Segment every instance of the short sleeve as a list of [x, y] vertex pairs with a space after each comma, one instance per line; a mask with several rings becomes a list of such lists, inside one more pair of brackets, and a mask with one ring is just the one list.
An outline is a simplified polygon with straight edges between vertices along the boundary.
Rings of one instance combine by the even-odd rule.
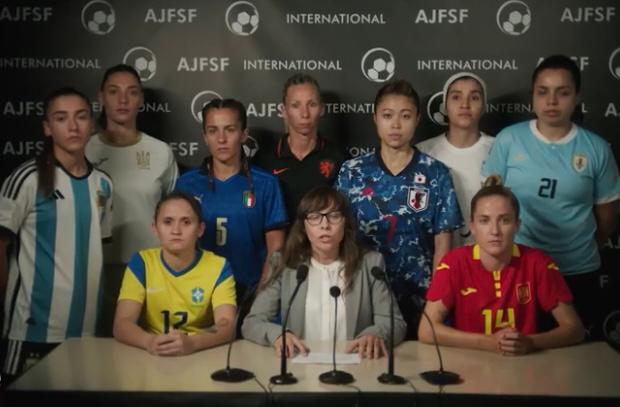
[[566, 303], [572, 302], [573, 298], [568, 286], [560, 272], [559, 267], [547, 256], [541, 253], [540, 258], [536, 263], [538, 280], [537, 289], [537, 298], [541, 308], [546, 312], [553, 310], [559, 302]]
[[23, 166], [14, 171], [4, 182], [0, 191], [0, 228], [7, 230], [14, 235], [17, 235], [28, 214], [33, 210], [37, 192], [38, 184], [38, 179], [36, 170], [36, 166], [33, 164]]
[[346, 196], [348, 196], [352, 186], [351, 181], [351, 175], [350, 168], [347, 161], [341, 167], [338, 173], [334, 186], [334, 188]]
[[511, 134], [503, 131], [497, 135], [496, 139], [491, 148], [489, 155], [482, 166], [481, 175], [483, 180], [492, 175], [497, 175], [501, 177], [502, 183], [505, 183], [506, 178], [508, 158]]
[[616, 161], [611, 150], [605, 142], [605, 145], [601, 152], [602, 157], [601, 158], [599, 167], [596, 170], [594, 181], [594, 202], [598, 205], [608, 203], [620, 199], [620, 178]]
[[135, 301], [144, 304], [146, 291], [145, 289], [146, 281], [146, 270], [145, 263], [139, 253], [135, 253], [131, 258], [125, 270], [121, 287], [118, 300], [122, 300], [126, 299]]
[[162, 193], [169, 193], [173, 191], [179, 174], [178, 167], [172, 150], [168, 146], [168, 164], [164, 173], [162, 177]]
[[437, 198], [437, 204], [435, 211], [433, 226], [433, 233], [436, 234], [443, 232], [451, 231], [459, 228], [463, 226], [463, 221], [456, 193], [453, 184], [452, 179], [447, 168], [443, 168], [439, 171], [437, 181], [438, 185]]
[[430, 286], [427, 291], [426, 298], [429, 301], [436, 301], [441, 300], [444, 305], [448, 310], [452, 310], [455, 305], [455, 292], [451, 276], [458, 271], [447, 256], [444, 256], [437, 267], [433, 275]]
[[280, 229], [286, 226], [287, 222], [287, 216], [281, 189], [277, 178], [270, 175], [266, 184], [264, 200], [265, 199], [264, 205], [265, 211], [265, 223], [264, 227], [265, 231]]
[[236, 306], [236, 295], [235, 282], [232, 269], [230, 263], [226, 260], [223, 265], [215, 285], [211, 301], [214, 309], [221, 305], [231, 305]]
[[113, 186], [109, 179], [101, 177], [101, 181], [100, 179], [102, 195], [97, 197], [97, 199], [103, 199], [106, 201], [103, 205], [103, 212], [100, 217], [101, 221], [101, 235], [102, 239], [109, 238], [112, 236], [113, 219]]

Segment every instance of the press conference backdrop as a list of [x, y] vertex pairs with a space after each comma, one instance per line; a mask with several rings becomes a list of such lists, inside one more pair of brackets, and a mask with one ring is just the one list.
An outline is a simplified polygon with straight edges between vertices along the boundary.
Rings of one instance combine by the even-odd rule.
[[[0, 181], [16, 166], [42, 148], [41, 120], [45, 95], [59, 86], [74, 85], [92, 98], [95, 112], [102, 110], [96, 97], [103, 70], [122, 61], [137, 68], [146, 88], [145, 105], [139, 119], [139, 128], [171, 145], [182, 168], [197, 166], [207, 152], [202, 142], [199, 112], [204, 103], [215, 97], [237, 97], [247, 106], [252, 139], [247, 147], [252, 152], [283, 132], [280, 106], [283, 81], [294, 72], [302, 71], [314, 75], [320, 82], [327, 109], [320, 132], [340, 143], [353, 157], [373, 150], [377, 144], [371, 117], [374, 94], [384, 82], [393, 78], [410, 79], [422, 97], [422, 120], [415, 137], [421, 140], [444, 131], [446, 120], [440, 109], [442, 84], [451, 74], [464, 70], [475, 72], [486, 80], [488, 89], [487, 112], [482, 119], [482, 129], [492, 135], [511, 123], [531, 117], [530, 76], [535, 66], [543, 57], [560, 52], [573, 57], [583, 73], [582, 110], [585, 126], [608, 139], [616, 156], [620, 158], [620, 7], [615, 0], [580, 0], [546, 1], [524, 0], [340, 0], [214, 1], [194, 0], [71, 0], [0, 1], [0, 108], [2, 112]], [[620, 240], [616, 232], [605, 249], [606, 269], [618, 263]], [[608, 319], [609, 331], [620, 339], [620, 311]]]

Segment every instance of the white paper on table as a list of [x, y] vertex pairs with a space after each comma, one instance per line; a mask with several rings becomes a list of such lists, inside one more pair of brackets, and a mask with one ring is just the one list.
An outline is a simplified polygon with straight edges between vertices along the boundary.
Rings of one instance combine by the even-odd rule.
[[[309, 364], [333, 364], [333, 354], [330, 352], [309, 352], [307, 356], [302, 355], [300, 354], [292, 359], [292, 363]], [[355, 353], [336, 353], [336, 364], [340, 365], [361, 364], [361, 359], [359, 354]]]

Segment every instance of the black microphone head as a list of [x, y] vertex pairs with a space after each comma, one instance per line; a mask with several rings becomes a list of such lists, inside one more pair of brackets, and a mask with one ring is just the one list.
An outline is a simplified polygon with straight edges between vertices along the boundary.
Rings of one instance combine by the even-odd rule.
[[298, 265], [296, 277], [298, 283], [304, 282], [307, 277], [309, 270], [308, 266], [304, 264]]
[[371, 273], [375, 279], [376, 278], [378, 280], [384, 280], [386, 276], [385, 272], [381, 267], [377, 266], [376, 266], [371, 269]]
[[339, 297], [341, 293], [341, 291], [339, 287], [337, 286], [332, 286], [330, 289], [330, 295], [335, 298]]

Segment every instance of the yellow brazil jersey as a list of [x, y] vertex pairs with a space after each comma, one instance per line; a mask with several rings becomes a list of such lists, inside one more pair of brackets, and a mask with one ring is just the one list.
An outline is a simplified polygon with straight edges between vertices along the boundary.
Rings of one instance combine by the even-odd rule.
[[231, 267], [227, 260], [208, 251], [198, 249], [195, 259], [186, 269], [176, 272], [165, 263], [160, 247], [141, 251], [133, 255], [126, 268], [120, 293], [119, 300], [132, 300], [144, 304], [143, 312], [146, 330], [156, 334], [168, 333], [172, 328], [193, 334], [201, 331], [214, 324], [213, 309], [224, 304], [236, 305], [235, 284]]

